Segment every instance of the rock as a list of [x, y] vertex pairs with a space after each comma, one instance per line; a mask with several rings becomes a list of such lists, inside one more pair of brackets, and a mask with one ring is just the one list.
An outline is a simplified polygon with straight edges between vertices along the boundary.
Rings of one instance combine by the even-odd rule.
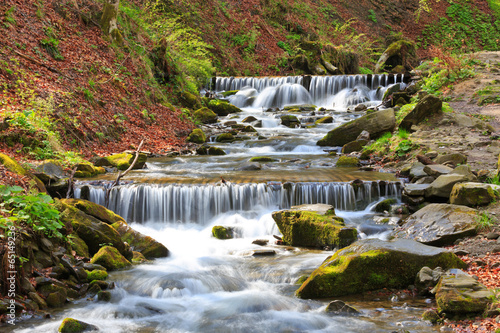
[[189, 135], [186, 139], [186, 141], [194, 143], [202, 144], [202, 143], [206, 142], [206, 138], [205, 134], [201, 129], [197, 128], [195, 128]]
[[404, 118], [399, 126], [401, 128], [410, 131], [412, 126], [418, 124], [425, 119], [434, 115], [442, 113], [442, 101], [437, 97], [433, 95], [428, 95], [421, 99], [417, 104], [413, 110]]
[[[389, 46], [383, 53], [377, 62], [375, 69], [375, 73], [379, 73], [383, 71], [390, 71], [396, 67], [401, 66], [407, 66], [408, 64], [415, 63], [416, 61], [415, 45], [412, 41], [406, 40], [398, 40], [389, 45]], [[407, 69], [411, 69], [411, 67]]]
[[55, 198], [65, 198], [67, 194], [69, 185], [68, 184], [69, 178], [63, 178], [51, 183], [47, 184], [46, 189], [47, 193], [51, 196]]
[[328, 247], [337, 248], [349, 245], [357, 239], [357, 232], [355, 228], [346, 228], [342, 218], [336, 216], [332, 205], [317, 204], [315, 205], [309, 205], [295, 206], [288, 210], [277, 211], [272, 214], [274, 220], [283, 236], [283, 243], [288, 245], [321, 248]]
[[208, 105], [209, 110], [210, 109], [219, 116], [226, 116], [231, 113], [238, 113], [243, 111], [239, 108], [225, 101], [219, 100], [211, 100]]
[[284, 115], [280, 117], [281, 121], [281, 124], [287, 127], [293, 128], [300, 127], [300, 122], [296, 116], [292, 115]]
[[249, 116], [245, 118], [241, 121], [244, 123], [251, 123], [257, 121], [258, 119], [253, 116]]
[[363, 148], [367, 143], [367, 141], [365, 140], [356, 140], [345, 144], [342, 148], [341, 153], [344, 154], [349, 154], [353, 152], [358, 152], [362, 150]]
[[335, 300], [331, 302], [330, 302], [326, 308], [325, 310], [328, 314], [343, 315], [357, 315], [361, 314], [357, 309], [351, 306], [340, 300]]
[[255, 250], [252, 252], [252, 256], [256, 257], [259, 256], [272, 256], [276, 255], [276, 251], [274, 250], [269, 249], [265, 249], [263, 250]]
[[108, 275], [108, 273], [104, 270], [94, 270], [87, 273], [87, 281], [90, 282], [97, 280], [102, 281], [107, 279]]
[[363, 111], [365, 111], [367, 108], [368, 107], [364, 104], [359, 104], [355, 106], [354, 111], [358, 112]]
[[419, 179], [414, 182], [415, 185], [430, 185], [433, 181], [434, 183], [435, 178], [430, 176], [426, 176]]
[[422, 315], [422, 319], [428, 321], [429, 321], [433, 324], [435, 324], [441, 321], [442, 320], [437, 310], [433, 309], [429, 309], [425, 311], [424, 312]]
[[342, 146], [345, 144], [355, 140], [360, 135], [362, 131], [367, 131], [370, 135], [371, 138], [376, 138], [385, 132], [393, 130], [396, 124], [394, 109], [387, 109], [371, 113], [337, 127], [331, 131], [323, 138], [317, 142], [317, 145], [322, 146]]
[[470, 182], [464, 183], [455, 184], [452, 189], [450, 197], [450, 204], [463, 205], [473, 207], [487, 205], [499, 199], [500, 197], [500, 186], [496, 185], [481, 183], [475, 183]]
[[294, 110], [296, 109], [303, 112], [306, 111], [315, 111], [317, 107], [316, 105], [308, 104], [300, 104], [298, 105], [289, 105], [284, 107], [284, 110], [287, 111]]
[[44, 299], [39, 295], [35, 292], [29, 292], [29, 294], [28, 295], [30, 299], [37, 303], [38, 307], [43, 310], [47, 309], [48, 307], [48, 306]]
[[487, 239], [492, 240], [498, 239], [500, 236], [500, 234], [495, 232], [489, 232], [486, 236]]
[[265, 239], [257, 239], [252, 242], [252, 244], [255, 244], [261, 246], [266, 246], [268, 244], [269, 240]]
[[236, 170], [241, 171], [254, 171], [261, 170], [262, 167], [261, 167], [260, 163], [252, 162], [248, 162], [246, 163], [242, 163], [241, 166], [236, 169]]
[[103, 206], [93, 202], [85, 200], [79, 199], [62, 199], [61, 202], [68, 205], [72, 206], [78, 209], [86, 214], [94, 217], [101, 221], [111, 225], [116, 222], [127, 223], [123, 218], [112, 211]]
[[212, 234], [215, 238], [224, 240], [225, 239], [231, 239], [234, 237], [233, 230], [234, 229], [222, 226], [214, 226], [212, 229]]
[[169, 250], [162, 244], [151, 237], [138, 232], [123, 222], [119, 221], [112, 225], [114, 229], [118, 232], [122, 240], [130, 245], [132, 251], [136, 251], [141, 253], [146, 259], [150, 259], [166, 257], [169, 255]]
[[258, 157], [254, 157], [250, 158], [249, 162], [257, 162], [264, 163], [272, 162], [276, 162], [280, 161], [276, 159], [271, 157], [265, 156], [256, 156]]
[[98, 292], [97, 293], [97, 300], [99, 301], [106, 302], [110, 302], [111, 300], [111, 292], [102, 290]]
[[193, 94], [187, 91], [183, 91], [180, 96], [180, 100], [182, 104], [190, 109], [196, 109], [194, 110], [201, 108], [201, 106], [200, 97]]
[[95, 331], [99, 331], [98, 327], [72, 318], [65, 318], [61, 324], [58, 329], [58, 332], [63, 333], [77, 333]]
[[467, 181], [467, 177], [459, 174], [451, 173], [452, 174], [447, 174], [439, 176], [436, 180], [433, 181], [430, 185], [425, 191], [425, 198], [436, 197], [449, 198], [454, 185], [463, 182]]
[[66, 177], [64, 173], [63, 169], [59, 162], [54, 162], [48, 161], [38, 165], [34, 174], [45, 184], [51, 183]]
[[131, 261], [134, 264], [138, 264], [143, 263], [148, 261], [145, 256], [141, 253], [136, 251], [133, 251], [133, 257]]
[[333, 123], [333, 117], [329, 116], [324, 116], [326, 117], [323, 117], [315, 121], [315, 125], [316, 124]]
[[320, 267], [315, 270], [296, 292], [297, 296], [301, 298], [324, 298], [361, 293], [366, 291], [384, 288], [405, 288], [414, 282], [416, 274], [424, 265], [433, 268], [440, 266], [447, 268], [457, 267], [461, 268], [467, 266], [457, 256], [446, 250], [421, 244], [412, 240], [397, 239], [390, 241], [384, 241], [377, 239], [364, 239], [338, 251], [324, 261]]
[[[135, 153], [131, 154], [129, 153], [122, 153], [118, 154], [115, 154], [105, 157], [98, 158], [93, 160], [95, 166], [110, 166], [115, 167], [119, 170], [125, 170], [129, 168], [133, 161], [135, 157]], [[147, 161], [147, 155], [143, 153], [139, 153], [138, 159], [133, 169], [142, 169]]]
[[53, 292], [55, 293], [50, 293], [46, 298], [45, 300], [48, 306], [54, 308], [58, 308], [63, 306], [66, 302], [66, 298], [67, 298], [66, 294], [64, 294], [57, 292]]
[[469, 166], [467, 165], [459, 165], [461, 166], [457, 166], [453, 171], [454, 174], [464, 175], [465, 176], [467, 181], [471, 182], [475, 182], [477, 181], [477, 177], [472, 172]]
[[102, 174], [106, 172], [104, 168], [100, 167], [96, 167], [92, 164], [88, 162], [84, 162], [86, 163], [80, 163], [76, 165], [76, 171], [74, 175], [74, 177], [81, 178], [86, 178], [95, 176], [99, 174]]
[[387, 199], [383, 200], [376, 205], [374, 209], [375, 209], [375, 212], [382, 213], [385, 211], [389, 212], [391, 211], [391, 207], [392, 205], [397, 203], [397, 201], [398, 200], [390, 198], [392, 199]]
[[490, 303], [494, 294], [483, 285], [463, 271], [454, 269], [447, 272], [440, 280], [434, 290], [439, 313], [443, 312], [448, 315], [481, 313], [485, 311]]
[[424, 295], [437, 285], [442, 275], [445, 273], [441, 267], [436, 267], [434, 270], [426, 266], [419, 271], [415, 280], [415, 285], [417, 289], [420, 293]]
[[426, 165], [423, 170], [428, 175], [436, 178], [444, 174], [448, 174], [453, 172], [453, 169], [449, 167], [439, 164], [433, 164], [431, 165]]
[[41, 296], [45, 298], [47, 305], [51, 307], [59, 307], [63, 305], [66, 301], [67, 295], [67, 290], [63, 287], [52, 283], [50, 284], [45, 284], [41, 286], [37, 286], [37, 291]]
[[357, 136], [356, 141], [361, 140], [369, 141], [370, 139], [370, 133], [368, 131], [364, 130]]
[[441, 164], [452, 164], [454, 168], [455, 167], [462, 164], [466, 164], [467, 162], [467, 158], [465, 155], [458, 153], [452, 153], [454, 154], [449, 154], [438, 156], [435, 160], [436, 163]]
[[426, 166], [422, 163], [418, 162], [413, 164], [410, 170], [410, 177], [412, 181], [416, 179], [418, 179], [427, 176], [427, 173], [424, 172], [424, 167]]
[[429, 204], [407, 218], [404, 224], [399, 228], [394, 230], [393, 236], [397, 238], [402, 238], [415, 240], [428, 245], [441, 246], [451, 245], [457, 239], [476, 234], [476, 224], [477, 210], [465, 206], [446, 204]]
[[193, 117], [197, 120], [204, 124], [208, 124], [217, 123], [217, 114], [208, 108], [204, 107], [197, 110], [193, 113]]
[[217, 136], [215, 141], [218, 142], [233, 142], [235, 140], [234, 136], [230, 133], [222, 133]]
[[429, 184], [405, 184], [404, 189], [404, 193], [409, 196], [423, 196], [425, 192], [425, 190], [431, 185]]
[[90, 263], [102, 265], [109, 271], [124, 268], [131, 266], [131, 263], [115, 248], [111, 246], [103, 246], [92, 258]]
[[336, 167], [357, 167], [359, 164], [359, 160], [357, 157], [351, 156], [347, 156], [343, 155], [345, 156], [340, 156], [336, 163]]

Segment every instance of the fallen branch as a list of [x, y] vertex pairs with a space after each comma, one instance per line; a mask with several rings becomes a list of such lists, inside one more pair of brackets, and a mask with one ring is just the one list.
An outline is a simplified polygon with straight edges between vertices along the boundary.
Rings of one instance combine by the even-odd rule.
[[144, 142], [144, 140], [142, 140], [137, 149], [135, 153], [135, 157], [129, 168], [124, 171], [123, 173], [119, 172], [117, 177], [116, 179], [106, 191], [105, 200], [105, 206], [107, 207], [109, 202], [109, 198], [112, 188], [118, 185], [121, 178], [127, 174], [128, 172], [132, 170], [136, 163], [138, 159], [140, 150], [141, 149]]
[[72, 172], [69, 179], [68, 180], [68, 190], [66, 196], [67, 199], [69, 199], [71, 194], [71, 192], [73, 188], [74, 182], [73, 184], [73, 179], [75, 174], [77, 170], [77, 167], [75, 167], [72, 171]]
[[46, 68], [50, 71], [56, 73], [57, 73], [65, 77], [68, 77], [62, 73], [58, 70], [52, 67], [38, 61], [13, 49], [12, 50], [12, 51], [23, 58], [32, 62], [40, 66], [42, 66]]

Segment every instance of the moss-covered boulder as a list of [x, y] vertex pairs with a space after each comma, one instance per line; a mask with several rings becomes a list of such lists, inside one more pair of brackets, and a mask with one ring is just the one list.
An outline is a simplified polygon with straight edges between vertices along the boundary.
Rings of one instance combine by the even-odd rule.
[[228, 97], [236, 94], [239, 90], [230, 90], [228, 91], [224, 91], [220, 93], [223, 97]]
[[99, 331], [98, 327], [78, 320], [71, 318], [65, 318], [61, 324], [58, 329], [58, 332], [63, 333], [80, 333], [84, 332]]
[[342, 155], [344, 156], [340, 156], [336, 163], [336, 166], [339, 167], [357, 167], [359, 164], [359, 160], [357, 157], [353, 156], [348, 156]]
[[81, 178], [86, 178], [95, 176], [99, 174], [102, 174], [106, 172], [104, 168], [95, 166], [91, 163], [89, 162], [85, 162], [87, 163], [80, 163], [76, 165], [76, 170], [74, 176], [74, 177]]
[[210, 109], [219, 116], [226, 116], [231, 113], [237, 113], [242, 112], [242, 110], [226, 101], [218, 100], [211, 100], [208, 105], [209, 110]]
[[223, 134], [219, 134], [216, 138], [216, 142], [222, 142], [220, 143], [229, 142], [233, 142], [235, 139], [233, 135], [234, 134], [228, 133], [221, 133]]
[[476, 314], [484, 312], [492, 301], [495, 294], [471, 276], [460, 270], [451, 270], [441, 277], [437, 285], [434, 290], [438, 309], [441, 313], [446, 313], [447, 317], [452, 317], [453, 315]]
[[419, 210], [407, 218], [402, 226], [394, 230], [393, 235], [395, 237], [415, 240], [428, 245], [441, 246], [451, 245], [455, 240], [476, 234], [476, 223], [478, 212], [474, 209], [462, 205], [442, 204], [430, 204]]
[[395, 114], [393, 109], [387, 109], [371, 113], [337, 127], [329, 132], [328, 131], [327, 135], [317, 142], [317, 145], [322, 146], [342, 146], [352, 141], [355, 141], [362, 131], [366, 131], [370, 134], [370, 138], [375, 139], [380, 135], [388, 131], [392, 132], [396, 124]]
[[79, 199], [61, 199], [60, 201], [65, 204], [72, 206], [80, 210], [86, 214], [94, 217], [110, 225], [117, 222], [126, 223], [126, 222], [123, 218], [112, 211], [103, 206], [93, 202], [85, 200]]
[[404, 129], [409, 131], [413, 125], [417, 125], [425, 119], [435, 115], [438, 115], [442, 113], [442, 103], [441, 99], [431, 94], [426, 96], [421, 100], [417, 104], [413, 110], [400, 122], [399, 128]]
[[90, 282], [97, 280], [98, 281], [103, 281], [107, 279], [108, 275], [108, 274], [106, 271], [102, 270], [94, 270], [87, 273], [87, 281]]
[[87, 258], [90, 256], [87, 244], [75, 233], [72, 233], [69, 238], [71, 242], [71, 249], [75, 251], [76, 255]]
[[212, 236], [218, 239], [223, 239], [221, 240], [227, 239], [231, 239], [234, 237], [233, 230], [234, 229], [222, 226], [214, 226], [212, 229]]
[[184, 106], [190, 109], [195, 110], [199, 109], [203, 106], [201, 104], [201, 100], [200, 96], [197, 96], [187, 91], [185, 91], [181, 93], [180, 100], [183, 106]]
[[320, 124], [333, 123], [333, 117], [331, 116], [327, 116], [323, 117], [315, 121], [315, 124]]
[[210, 146], [206, 145], [208, 146], [203, 146], [196, 149], [197, 154], [200, 155], [208, 155], [221, 156], [226, 155], [226, 152], [222, 149], [218, 147]]
[[111, 246], [104, 246], [92, 257], [91, 262], [93, 264], [97, 264], [101, 265], [110, 271], [125, 268], [131, 266], [131, 263], [115, 248]]
[[267, 156], [258, 156], [250, 158], [249, 162], [259, 162], [261, 163], [276, 162], [280, 160]]
[[293, 128], [300, 127], [300, 122], [296, 116], [292, 115], [284, 115], [280, 117], [281, 121], [281, 124], [287, 127]]
[[113, 228], [117, 230], [122, 240], [130, 245], [132, 251], [140, 252], [145, 258], [149, 259], [165, 257], [169, 256], [169, 250], [162, 244], [155, 240], [149, 236], [144, 235], [128, 226], [126, 223], [121, 222], [117, 222], [113, 224]]
[[379, 213], [383, 213], [385, 211], [389, 212], [391, 211], [391, 207], [392, 205], [397, 203], [397, 200], [392, 198], [388, 198], [390, 199], [386, 199], [378, 203], [375, 207], [375, 211]]
[[217, 114], [216, 114], [211, 110], [206, 107], [204, 107], [197, 110], [193, 113], [194, 118], [199, 121], [205, 124], [209, 124], [216, 123], [217, 121]]
[[324, 262], [321, 266], [315, 270], [296, 292], [297, 296], [301, 298], [327, 298], [360, 293], [385, 288], [405, 288], [414, 283], [415, 277], [421, 268], [425, 266], [432, 268], [438, 267], [451, 268], [463, 268], [467, 265], [459, 259], [456, 255], [443, 249], [424, 245], [412, 240], [397, 239], [392, 241], [384, 241], [377, 239], [364, 239], [338, 251]]
[[205, 142], [206, 141], [206, 137], [204, 132], [201, 129], [197, 128], [196, 128], [190, 133], [186, 140], [189, 142], [201, 144]]
[[283, 236], [283, 242], [288, 245], [320, 248], [327, 247], [338, 248], [346, 246], [357, 240], [357, 232], [355, 228], [346, 228], [343, 219], [335, 215], [332, 205], [317, 204], [315, 205], [305, 205], [293, 207], [289, 210], [284, 210], [276, 212], [272, 214], [274, 220]]
[[500, 197], [500, 186], [496, 185], [480, 183], [473, 183], [470, 182], [466, 183], [460, 183], [454, 185], [450, 196], [450, 204], [463, 205], [473, 207], [481, 206], [490, 204], [492, 202], [497, 201]]
[[[114, 154], [109, 156], [93, 159], [95, 166], [102, 166], [115, 167], [119, 170], [124, 170], [128, 169], [134, 160], [135, 156], [135, 152], [131, 153], [123, 152], [125, 153]], [[147, 161], [147, 155], [143, 153], [139, 153], [139, 156], [135, 165], [133, 169], [142, 169]]]
[[379, 59], [375, 67], [375, 72], [378, 73], [385, 71], [389, 72], [398, 67], [399, 67], [402, 72], [413, 69], [417, 62], [415, 47], [414, 42], [407, 40], [398, 40], [400, 41], [393, 42], [384, 52]]
[[13, 159], [6, 155], [7, 154], [0, 153], [0, 164], [4, 165], [8, 170], [19, 175], [26, 176], [30, 177], [33, 182], [30, 182], [30, 186], [37, 189], [41, 192], [47, 192], [44, 183], [37, 177], [30, 172], [25, 169], [18, 163]]

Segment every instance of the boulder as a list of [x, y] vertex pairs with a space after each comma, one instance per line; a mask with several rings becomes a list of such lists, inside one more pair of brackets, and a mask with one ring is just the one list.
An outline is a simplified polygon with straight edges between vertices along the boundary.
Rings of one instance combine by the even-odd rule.
[[369, 141], [365, 140], [356, 140], [345, 144], [342, 148], [341, 153], [344, 154], [349, 154], [353, 152], [360, 152], [367, 143]]
[[315, 205], [309, 205], [295, 206], [288, 210], [277, 211], [272, 214], [274, 220], [283, 236], [282, 241], [286, 244], [294, 246], [314, 247], [317, 248], [330, 247], [335, 248], [344, 247], [356, 241], [357, 237], [357, 232], [355, 228], [346, 228], [343, 219], [335, 215], [335, 212], [332, 205], [318, 204]]
[[4, 165], [8, 170], [12, 172], [23, 176], [27, 176], [31, 178], [35, 182], [36, 186], [37, 189], [41, 192], [47, 192], [47, 191], [43, 182], [37, 177], [30, 172], [26, 170], [18, 163], [13, 159], [6, 155], [2, 153], [0, 153], [0, 164]]
[[206, 107], [204, 107], [197, 110], [193, 113], [193, 117], [197, 120], [204, 124], [209, 124], [216, 123], [217, 121], [217, 114], [215, 113], [211, 110]]
[[467, 181], [467, 176], [459, 174], [452, 173], [448, 174], [442, 175], [435, 179], [425, 191], [425, 197], [429, 198], [434, 197], [449, 198], [454, 185], [463, 182]]
[[263, 163], [272, 162], [276, 162], [280, 160], [271, 157], [265, 156], [256, 156], [258, 157], [254, 157], [250, 158], [249, 162], [258, 162]]
[[373, 139], [385, 132], [393, 130], [396, 124], [394, 109], [386, 109], [380, 111], [374, 112], [366, 115], [337, 127], [331, 131], [323, 138], [317, 142], [317, 145], [322, 146], [342, 146], [354, 140], [360, 135], [362, 131], [367, 131]]
[[466, 165], [459, 165], [461, 166], [457, 166], [453, 171], [454, 174], [458, 174], [466, 176], [467, 181], [472, 182], [476, 182], [477, 180], [477, 178], [475, 174], [471, 171], [470, 166]]
[[97, 270], [93, 270], [87, 273], [87, 280], [88, 282], [97, 281], [103, 281], [107, 279], [108, 275], [108, 274], [105, 270], [95, 269]]
[[257, 121], [258, 119], [253, 116], [249, 116], [245, 118], [241, 121], [244, 123], [251, 123]]
[[453, 169], [444, 165], [438, 164], [434, 164], [430, 165], [426, 165], [423, 170], [428, 175], [436, 178], [440, 176], [441, 175], [448, 174], [453, 172]]
[[215, 141], [218, 142], [224, 143], [225, 142], [233, 142], [235, 140], [234, 136], [230, 133], [221, 133], [216, 137]]
[[243, 163], [235, 170], [242, 171], [257, 171], [262, 169], [260, 163], [254, 162], [246, 162], [248, 163]]
[[280, 117], [282, 126], [283, 125], [292, 128], [300, 127], [300, 122], [296, 116], [292, 115], [284, 115]]
[[115, 248], [111, 246], [104, 246], [92, 257], [91, 262], [93, 264], [97, 264], [101, 265], [110, 271], [125, 268], [131, 266], [131, 263]]
[[357, 315], [361, 314], [357, 309], [351, 306], [340, 300], [335, 300], [331, 302], [330, 302], [326, 308], [325, 310], [328, 314], [341, 315]]
[[452, 189], [450, 197], [450, 204], [463, 205], [473, 207], [487, 205], [494, 201], [497, 201], [500, 197], [500, 186], [496, 185], [481, 183], [476, 183], [469, 182], [463, 183], [455, 184]]
[[416, 275], [422, 267], [427, 266], [432, 268], [439, 267], [451, 268], [455, 267], [462, 268], [466, 266], [456, 255], [446, 250], [421, 244], [412, 240], [398, 239], [390, 241], [384, 241], [377, 239], [364, 239], [338, 251], [324, 261], [320, 267], [315, 270], [296, 292], [297, 296], [301, 298], [326, 298], [359, 293], [385, 288], [404, 288], [414, 283]]
[[[125, 170], [129, 168], [133, 161], [135, 157], [135, 153], [129, 153], [123, 152], [125, 153], [114, 154], [106, 157], [102, 157], [93, 159], [95, 166], [110, 166], [115, 167], [119, 170]], [[147, 155], [143, 153], [139, 153], [138, 159], [133, 169], [142, 169], [147, 161]]]
[[232, 239], [234, 235], [233, 233], [233, 229], [231, 228], [226, 227], [222, 226], [214, 226], [212, 229], [212, 236], [218, 239]]
[[[375, 68], [375, 72], [378, 73], [385, 71], [389, 72], [395, 68], [400, 66], [408, 66], [407, 70], [413, 68], [412, 63], [416, 66], [416, 56], [415, 45], [412, 41], [406, 40], [398, 40], [389, 45], [389, 46], [383, 53], [377, 62]], [[404, 67], [402, 68], [404, 71]]]
[[374, 209], [375, 209], [375, 211], [379, 213], [383, 213], [385, 211], [389, 212], [391, 211], [391, 207], [392, 205], [397, 203], [397, 200], [392, 198], [388, 199], [383, 200], [376, 205]]
[[435, 287], [439, 281], [442, 275], [445, 273], [441, 267], [436, 267], [434, 270], [426, 266], [419, 271], [415, 280], [415, 286], [420, 293], [424, 295], [428, 293], [431, 289]]
[[116, 222], [127, 223], [123, 218], [112, 211], [103, 206], [93, 202], [85, 200], [79, 199], [61, 199], [60, 201], [65, 204], [72, 206], [82, 211], [86, 214], [94, 217], [101, 221], [111, 225]]
[[417, 162], [412, 165], [412, 166], [409, 173], [410, 175], [411, 180], [422, 178], [428, 175], [427, 174], [424, 170], [425, 166], [425, 165], [419, 162]]
[[446, 314], [451, 317], [457, 314], [461, 315], [468, 314], [476, 314], [484, 312], [492, 301], [495, 294], [471, 276], [461, 270], [453, 269], [442, 276], [434, 290], [438, 311]]
[[404, 193], [409, 196], [423, 196], [425, 192], [425, 190], [431, 185], [429, 184], [405, 184], [404, 189]]
[[80, 333], [84, 332], [99, 331], [98, 327], [78, 320], [71, 318], [65, 318], [61, 324], [58, 329], [58, 332], [63, 333]]
[[410, 131], [412, 126], [418, 124], [425, 119], [434, 115], [442, 113], [442, 101], [437, 97], [433, 95], [426, 95], [423, 99], [419, 101], [415, 107], [402, 121], [398, 127]]
[[132, 251], [140, 252], [145, 258], [149, 259], [165, 257], [169, 256], [169, 250], [162, 244], [155, 240], [149, 236], [144, 235], [128, 226], [128, 225], [120, 220], [112, 225], [115, 230], [117, 230], [123, 242], [127, 242], [130, 246]]
[[204, 132], [201, 129], [197, 128], [196, 128], [190, 133], [186, 139], [186, 141], [194, 143], [202, 144], [203, 143], [206, 141], [206, 136]]
[[333, 117], [329, 116], [324, 116], [326, 117], [323, 117], [315, 121], [315, 125], [316, 124], [333, 123]]
[[187, 91], [183, 91], [180, 96], [180, 100], [182, 104], [190, 109], [197, 109], [201, 108], [201, 104], [200, 97], [193, 94]]
[[451, 154], [447, 154], [439, 156], [435, 159], [435, 162], [439, 164], [449, 164], [453, 165], [453, 167], [467, 163], [467, 156], [464, 155], [459, 153], [453, 153]]
[[336, 163], [336, 167], [357, 167], [359, 164], [359, 160], [357, 157], [353, 156], [347, 156], [343, 155], [345, 156], [340, 156]]
[[477, 210], [464, 206], [448, 204], [429, 204], [407, 218], [402, 226], [394, 230], [393, 237], [400, 238], [411, 239], [425, 244], [437, 246], [443, 246], [452, 244], [457, 239], [476, 234], [476, 226]]
[[36, 167], [34, 174], [36, 176], [45, 184], [57, 181], [59, 179], [66, 177], [62, 167], [59, 162], [46, 161]]
[[226, 116], [231, 113], [237, 113], [242, 112], [242, 110], [235, 106], [225, 101], [219, 100], [211, 100], [208, 104], [208, 108], [210, 109], [219, 116]]

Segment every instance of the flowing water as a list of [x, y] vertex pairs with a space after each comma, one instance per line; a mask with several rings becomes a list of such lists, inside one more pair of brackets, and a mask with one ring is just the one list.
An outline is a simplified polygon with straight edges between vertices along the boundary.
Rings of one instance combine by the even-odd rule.
[[[20, 324], [18, 331], [55, 332], [64, 317], [73, 317], [98, 326], [104, 332], [390, 332], [404, 329], [413, 332], [440, 331], [419, 319], [427, 303], [417, 299], [399, 299], [373, 295], [357, 296], [346, 300], [361, 311], [359, 316], [330, 316], [323, 311], [330, 300], [302, 300], [294, 297], [297, 279], [318, 267], [331, 252], [275, 245], [274, 236], [280, 234], [270, 214], [274, 211], [306, 203], [328, 203], [334, 205], [338, 216], [344, 217], [347, 224], [359, 227], [361, 237], [386, 237], [388, 229], [373, 223], [373, 207], [376, 202], [389, 197], [400, 199], [400, 185], [393, 175], [334, 167], [335, 159], [314, 144], [327, 132], [342, 123], [359, 116], [345, 110], [361, 101], [369, 105], [378, 104], [381, 95], [389, 84], [402, 79], [396, 76], [341, 76], [337, 77], [311, 77], [305, 85], [303, 77], [271, 78], [217, 78], [216, 90], [241, 89], [230, 101], [244, 108], [243, 113], [232, 119], [238, 121], [250, 115], [262, 121], [263, 128], [258, 128], [258, 135], [244, 141], [227, 144], [210, 143], [222, 148], [229, 154], [225, 156], [189, 156], [149, 159], [146, 170], [136, 171], [127, 176], [127, 182], [112, 190], [108, 207], [124, 217], [136, 230], [153, 237], [167, 246], [171, 253], [169, 257], [110, 274], [110, 279], [116, 282], [110, 303], [77, 299], [69, 308], [55, 313], [53, 320], [30, 319]], [[279, 112], [264, 112], [268, 107], [279, 107], [298, 103], [313, 103], [328, 109], [314, 114], [332, 115], [335, 122], [311, 128], [287, 128], [279, 124]], [[112, 176], [88, 183], [81, 183], [76, 192], [77, 196], [87, 189], [92, 201], [104, 204], [104, 190]], [[260, 171], [238, 171], [239, 167], [253, 156], [271, 156], [278, 162], [264, 164]], [[216, 224], [235, 228], [237, 238], [229, 240], [217, 240], [211, 236], [211, 230]], [[275, 250], [275, 256], [253, 256], [255, 250]], [[314, 115], [306, 112], [298, 115], [304, 124]], [[268, 245], [263, 247], [251, 243], [256, 239], [268, 240]], [[351, 183], [356, 179], [364, 180], [361, 185]]]

